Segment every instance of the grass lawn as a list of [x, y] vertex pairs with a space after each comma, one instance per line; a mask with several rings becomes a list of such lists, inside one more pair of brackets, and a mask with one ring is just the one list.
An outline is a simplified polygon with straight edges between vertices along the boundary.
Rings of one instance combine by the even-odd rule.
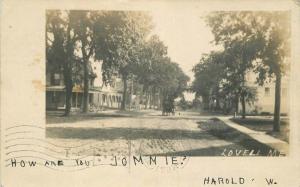
[[289, 122], [287, 118], [281, 119], [281, 121], [280, 132], [273, 132], [273, 120], [272, 118], [256, 117], [249, 117], [245, 119], [239, 118], [232, 118], [231, 120], [241, 125], [253, 130], [265, 132], [270, 135], [281, 140], [286, 141], [284, 142], [289, 142]]

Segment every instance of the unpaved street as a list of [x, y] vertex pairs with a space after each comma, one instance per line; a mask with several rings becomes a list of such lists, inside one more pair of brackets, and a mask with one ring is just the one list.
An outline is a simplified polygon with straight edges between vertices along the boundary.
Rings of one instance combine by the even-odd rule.
[[71, 117], [66, 120], [56, 116], [49, 117], [46, 132], [47, 141], [51, 143], [57, 152], [64, 154], [67, 147], [68, 149], [68, 154], [76, 156], [101, 155], [126, 155], [130, 154], [147, 155], [174, 155], [197, 156], [220, 156], [229, 149], [242, 155], [245, 150], [255, 155], [259, 150], [261, 155], [266, 154], [270, 148], [252, 139], [248, 136], [236, 130], [229, 127], [221, 121], [208, 115], [200, 115], [199, 113], [189, 112], [178, 113], [174, 116], [160, 116], [160, 113], [153, 111], [148, 111], [141, 113], [134, 113], [120, 114], [116, 113], [112, 114], [96, 114], [77, 117], [74, 119]]

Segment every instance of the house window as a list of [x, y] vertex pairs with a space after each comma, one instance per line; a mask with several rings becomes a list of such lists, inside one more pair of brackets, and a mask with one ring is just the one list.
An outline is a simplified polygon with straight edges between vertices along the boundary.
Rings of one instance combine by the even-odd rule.
[[53, 85], [60, 85], [60, 82], [61, 78], [59, 73], [54, 73], [53, 78]]
[[270, 88], [269, 87], [265, 87], [265, 96], [270, 96]]

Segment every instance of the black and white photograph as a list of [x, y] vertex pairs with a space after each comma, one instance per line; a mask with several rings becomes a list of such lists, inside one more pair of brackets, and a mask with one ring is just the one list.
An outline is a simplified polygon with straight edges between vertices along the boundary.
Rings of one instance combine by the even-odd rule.
[[[139, 10], [67, 10], [47, 9], [45, 16], [46, 89], [45, 93], [46, 133], [46, 140], [55, 146], [56, 151], [68, 156], [113, 155], [192, 156], [230, 156], [235, 157], [248, 156], [287, 156], [289, 152], [289, 96], [291, 53], [291, 11], [203, 11], [153, 10], [149, 11]], [[69, 147], [67, 153], [63, 146]]]
[[58, 1], [44, 0], [2, 0], [0, 4], [0, 122], [0, 187], [165, 187], [273, 187], [300, 187], [300, 98], [300, 78], [298, 74], [300, 67], [300, 0], [152, 0], [62, 0]]

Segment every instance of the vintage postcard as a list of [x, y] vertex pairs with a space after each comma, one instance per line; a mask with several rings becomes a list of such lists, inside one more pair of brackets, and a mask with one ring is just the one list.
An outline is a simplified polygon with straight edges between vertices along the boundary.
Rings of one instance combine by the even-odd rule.
[[0, 117], [1, 121], [1, 160], [0, 187], [21, 187], [116, 186], [132, 187], [147, 186], [187, 186], [192, 187], [219, 186], [300, 187], [300, 130], [299, 126], [300, 102], [300, 80], [298, 75], [300, 54], [300, 1], [286, 0], [271, 0], [261, 1], [235, 0], [169, 1], [165, 0], [147, 1], [65, 0], [61, 1], [33, 0], [24, 1], [2, 0], [1, 5], [1, 95]]

